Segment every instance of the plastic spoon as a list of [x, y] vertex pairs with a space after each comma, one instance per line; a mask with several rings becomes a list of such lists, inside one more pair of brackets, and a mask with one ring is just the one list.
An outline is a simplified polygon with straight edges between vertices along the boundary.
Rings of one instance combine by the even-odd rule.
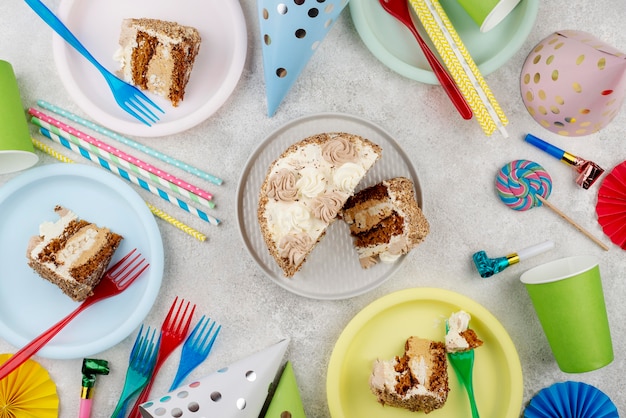
[[419, 33], [413, 23], [410, 12], [407, 0], [379, 0], [383, 9], [402, 23], [408, 28], [417, 40], [419, 45], [434, 73], [442, 86], [463, 118], [467, 120], [472, 118], [472, 111], [462, 94], [450, 75], [436, 57]]

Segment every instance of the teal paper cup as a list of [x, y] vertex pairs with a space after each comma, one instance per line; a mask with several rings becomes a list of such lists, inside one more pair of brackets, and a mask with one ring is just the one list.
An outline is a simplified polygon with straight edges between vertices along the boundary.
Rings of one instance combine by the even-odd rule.
[[521, 0], [457, 0], [458, 2], [478, 26], [481, 32], [487, 32], [496, 26], [507, 17], [520, 1]]
[[569, 373], [580, 373], [595, 370], [605, 366], [612, 362], [614, 356], [599, 267], [595, 258], [591, 256], [576, 256], [556, 260], [536, 267], [523, 273], [520, 279], [526, 288], [560, 370]]
[[24, 109], [21, 100], [16, 78], [11, 64], [0, 59], [0, 174], [10, 173], [31, 167], [38, 161], [38, 157], [35, 153], [30, 134]]

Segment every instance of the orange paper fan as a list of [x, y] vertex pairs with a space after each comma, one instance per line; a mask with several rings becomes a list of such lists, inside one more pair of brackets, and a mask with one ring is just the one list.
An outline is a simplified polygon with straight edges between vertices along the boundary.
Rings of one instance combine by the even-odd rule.
[[[31, 359], [20, 366], [9, 375], [0, 381], [0, 418], [54, 418], [58, 417], [59, 400], [55, 384], [51, 379], [47, 371], [38, 363]], [[10, 358], [12, 354], [0, 354], [0, 365]]]
[[598, 221], [606, 235], [610, 238], [612, 242], [626, 250], [626, 160], [612, 169], [603, 180], [598, 191], [598, 198], [596, 206], [596, 212]]

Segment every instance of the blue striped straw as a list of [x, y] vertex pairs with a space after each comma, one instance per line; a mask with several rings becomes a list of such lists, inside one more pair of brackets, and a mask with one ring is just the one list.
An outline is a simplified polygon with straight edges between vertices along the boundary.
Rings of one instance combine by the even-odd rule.
[[159, 188], [137, 177], [123, 169], [110, 163], [104, 159], [77, 145], [53, 133], [40, 126], [39, 133], [53, 141], [58, 143], [89, 160], [100, 164], [104, 168], [123, 178], [132, 183], [137, 185], [153, 194], [158, 196], [169, 202], [177, 205], [182, 209], [213, 225], [219, 225], [221, 221], [171, 195]]
[[154, 149], [120, 135], [119, 134], [80, 117], [68, 111], [42, 100], [38, 100], [37, 104], [41, 107], [98, 132], [137, 150], [156, 158], [213, 183], [220, 186], [223, 182], [222, 179], [199, 169], [181, 161], [166, 155]]

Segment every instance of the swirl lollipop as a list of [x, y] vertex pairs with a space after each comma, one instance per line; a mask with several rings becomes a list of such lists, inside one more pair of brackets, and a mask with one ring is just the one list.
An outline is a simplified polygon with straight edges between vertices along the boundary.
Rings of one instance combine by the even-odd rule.
[[521, 211], [525, 211], [537, 206], [545, 205], [551, 209], [606, 251], [608, 247], [575, 222], [564, 213], [553, 205], [547, 201], [552, 189], [552, 181], [550, 175], [537, 163], [527, 160], [515, 160], [503, 166], [496, 176], [496, 187], [499, 197], [506, 205], [515, 210]]

